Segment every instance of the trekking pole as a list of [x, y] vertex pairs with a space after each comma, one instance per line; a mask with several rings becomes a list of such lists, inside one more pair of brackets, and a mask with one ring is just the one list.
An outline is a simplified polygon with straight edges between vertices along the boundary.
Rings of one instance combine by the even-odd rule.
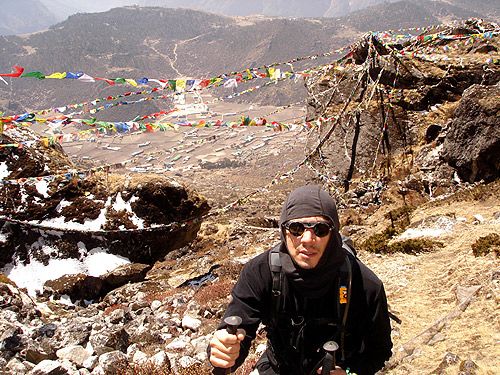
[[323, 359], [321, 375], [329, 375], [331, 370], [335, 370], [336, 366], [335, 357], [335, 353], [337, 349], [338, 351], [339, 345], [334, 341], [328, 341], [322, 346], [326, 353]]
[[[228, 324], [227, 325], [226, 329], [229, 334], [231, 334], [235, 335], [239, 326], [242, 322], [242, 319], [238, 316], [229, 316], [224, 319], [224, 323]], [[221, 375], [232, 374], [231, 368], [219, 368], [215, 367], [212, 372], [213, 375]]]

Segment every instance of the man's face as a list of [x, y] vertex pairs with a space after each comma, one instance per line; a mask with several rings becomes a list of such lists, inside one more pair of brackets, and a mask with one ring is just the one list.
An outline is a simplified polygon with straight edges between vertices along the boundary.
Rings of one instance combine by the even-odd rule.
[[[325, 251], [331, 235], [331, 231], [325, 236], [321, 237], [316, 235], [313, 228], [306, 228], [302, 234], [297, 236], [293, 235], [288, 229], [285, 229], [286, 241], [286, 245], [289, 253], [295, 263], [300, 267], [304, 269], [312, 269], [316, 267]], [[311, 217], [290, 220], [290, 222], [315, 223], [323, 222], [324, 223], [329, 223], [328, 220], [321, 216], [315, 216]]]

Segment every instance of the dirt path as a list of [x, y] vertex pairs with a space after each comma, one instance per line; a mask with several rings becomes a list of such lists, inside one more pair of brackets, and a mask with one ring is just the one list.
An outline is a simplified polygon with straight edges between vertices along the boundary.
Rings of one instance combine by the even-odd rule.
[[[401, 325], [394, 324], [393, 339], [395, 345], [394, 358], [404, 358], [396, 368], [386, 372], [390, 374], [437, 373], [455, 374], [459, 372], [459, 363], [452, 366], [443, 372], [434, 372], [448, 352], [458, 355], [461, 360], [471, 360], [480, 366], [484, 374], [500, 374], [500, 349], [498, 345], [500, 326], [498, 308], [499, 290], [498, 276], [499, 268], [498, 260], [492, 255], [484, 257], [475, 257], [472, 253], [471, 246], [478, 238], [488, 234], [500, 232], [500, 220], [494, 219], [493, 214], [498, 211], [498, 201], [491, 201], [475, 206], [465, 202], [434, 208], [417, 210], [411, 222], [430, 216], [456, 213], [457, 218], [465, 218], [466, 222], [458, 222], [452, 232], [437, 239], [445, 245], [441, 250], [416, 256], [406, 255], [398, 255], [379, 257], [363, 254], [366, 262], [379, 276], [385, 283], [391, 309], [403, 320]], [[440, 319], [457, 309], [459, 302], [457, 292], [478, 285], [479, 290], [466, 309], [454, 319], [441, 326], [430, 335], [419, 336]], [[412, 352], [403, 354], [400, 347], [416, 338], [417, 344]], [[483, 223], [474, 223], [474, 214], [481, 214], [485, 219]]]

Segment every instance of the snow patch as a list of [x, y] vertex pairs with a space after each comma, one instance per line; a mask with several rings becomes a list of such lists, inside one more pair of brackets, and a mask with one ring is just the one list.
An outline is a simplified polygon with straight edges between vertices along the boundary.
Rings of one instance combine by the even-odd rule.
[[[102, 275], [112, 270], [121, 265], [130, 263], [130, 260], [125, 257], [109, 254], [106, 249], [99, 248], [95, 248], [87, 252], [87, 255], [80, 260], [72, 258], [64, 259], [51, 258], [46, 266], [35, 259], [31, 259], [29, 264], [24, 264], [18, 259], [6, 265], [1, 271], [21, 288], [26, 288], [29, 295], [34, 296], [39, 292], [42, 293], [44, 283], [49, 280], [54, 280], [62, 276], [81, 273], [97, 277]], [[50, 249], [48, 246], [44, 246], [43, 250], [46, 254]], [[79, 248], [85, 244], [79, 243]]]
[[398, 236], [394, 240], [394, 241], [411, 239], [425, 237], [434, 237], [434, 238], [442, 236], [452, 232], [457, 220], [445, 216], [442, 216], [431, 222], [427, 222], [424, 220], [418, 227], [414, 228], [410, 228]]
[[9, 172], [7, 164], [5, 161], [0, 163], [0, 179], [3, 179], [9, 176], [10, 174], [10, 170]]
[[92, 276], [99, 276], [113, 270], [119, 266], [130, 263], [129, 259], [124, 257], [108, 253], [104, 250], [98, 252], [89, 253], [89, 254], [83, 261], [83, 262], [88, 270], [88, 274]]
[[59, 214], [61, 212], [63, 208], [71, 205], [73, 203], [63, 199], [62, 199], [56, 208], [56, 210]]
[[117, 197], [116, 195], [115, 201], [112, 207], [116, 211], [124, 211], [131, 212], [132, 210], [129, 202], [126, 202], [124, 201], [120, 192], [118, 192]]
[[[130, 219], [135, 226], [139, 229], [144, 229], [144, 220], [138, 217], [132, 209], [131, 204], [140, 198], [134, 196], [127, 202], [124, 201], [120, 192], [116, 196], [113, 206], [112, 206], [115, 211], [125, 211], [131, 214]], [[123, 230], [127, 229], [123, 226], [120, 226], [119, 230]]]
[[35, 186], [37, 190], [44, 198], [48, 198], [49, 197], [48, 190], [48, 183], [46, 180], [42, 179], [42, 180], [36, 182]]
[[0, 243], [6, 243], [8, 239], [8, 235], [4, 234], [5, 233], [0, 233]]

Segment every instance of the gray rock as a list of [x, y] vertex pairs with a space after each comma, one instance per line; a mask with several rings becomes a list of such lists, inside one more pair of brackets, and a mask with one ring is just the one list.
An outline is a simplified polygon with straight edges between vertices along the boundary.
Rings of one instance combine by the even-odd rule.
[[124, 285], [128, 283], [136, 283], [144, 280], [148, 271], [151, 269], [151, 265], [136, 263], [122, 265], [102, 276], [100, 278], [104, 283], [106, 291], [112, 290]]
[[460, 363], [459, 370], [459, 375], [474, 375], [478, 373], [479, 367], [474, 361], [470, 360], [465, 360]]
[[118, 326], [112, 326], [112, 327], [97, 329], [99, 330], [93, 330], [89, 338], [89, 342], [90, 342], [96, 354], [100, 355], [107, 352], [118, 350], [125, 352], [130, 343], [128, 334], [124, 327]]
[[105, 353], [99, 356], [99, 366], [106, 372], [119, 371], [125, 367], [128, 363], [126, 355], [122, 352], [117, 350], [111, 352]]
[[57, 349], [68, 346], [75, 345], [84, 345], [88, 342], [92, 327], [92, 318], [82, 317], [78, 316], [74, 316], [71, 320], [69, 320], [63, 324], [59, 324], [54, 337], [54, 341], [58, 343], [56, 347]]
[[500, 176], [500, 129], [498, 125], [499, 112], [498, 99], [500, 95], [500, 86], [488, 86], [474, 85], [465, 90], [459, 105], [456, 110], [444, 141], [442, 159], [458, 171], [460, 178], [468, 182], [474, 182], [482, 180], [492, 181]]
[[20, 374], [18, 375], [23, 375], [27, 373], [29, 370], [24, 363], [19, 360], [16, 358], [12, 358], [5, 367], [9, 370], [9, 374], [15, 375]]
[[124, 309], [120, 308], [113, 310], [106, 318], [106, 320], [113, 324], [124, 323], [126, 319], [125, 317], [126, 315]]
[[79, 300], [93, 300], [98, 298], [105, 293], [104, 286], [104, 282], [100, 278], [83, 274], [77, 274], [73, 275], [65, 275], [55, 280], [49, 280], [45, 283], [43, 288], [44, 290], [43, 294], [48, 296], [53, 295], [68, 295], [73, 302]]
[[135, 351], [132, 357], [132, 362], [139, 364], [145, 363], [148, 359], [148, 356], [143, 352], [139, 350]]
[[148, 363], [151, 363], [153, 366], [161, 368], [170, 368], [170, 362], [167, 355], [165, 351], [160, 351], [152, 356], [148, 359]]
[[75, 364], [79, 367], [83, 367], [83, 363], [90, 357], [90, 353], [83, 347], [79, 345], [75, 345], [59, 349], [56, 354], [59, 359], [64, 359], [69, 361]]
[[92, 370], [97, 366], [98, 362], [98, 356], [90, 356], [82, 363], [83, 367], [89, 370]]
[[31, 375], [69, 375], [69, 372], [59, 361], [45, 360], [35, 366], [28, 374]]
[[199, 319], [187, 315], [183, 317], [182, 322], [182, 327], [185, 329], [189, 329], [195, 332], [197, 332], [200, 327], [202, 323]]

